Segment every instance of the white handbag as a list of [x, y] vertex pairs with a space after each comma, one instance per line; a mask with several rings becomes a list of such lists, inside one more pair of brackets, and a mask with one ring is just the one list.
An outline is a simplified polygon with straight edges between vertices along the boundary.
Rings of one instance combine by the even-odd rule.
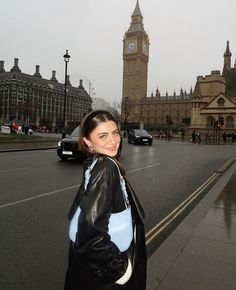
[[[112, 158], [107, 157], [115, 163], [119, 172], [120, 178], [120, 184], [126, 209], [121, 212], [111, 214], [109, 221], [108, 228], [108, 232], [111, 238], [111, 241], [116, 244], [120, 251], [122, 252], [126, 251], [129, 247], [133, 239], [133, 227], [131, 209], [128, 199], [128, 195], [126, 189], [125, 181], [120, 172], [119, 168], [116, 163]], [[69, 234], [71, 240], [75, 243], [77, 233], [78, 229], [78, 221], [81, 210], [79, 205], [70, 223]], [[84, 189], [86, 190], [91, 174], [91, 172], [97, 161], [97, 157], [91, 165], [85, 172], [85, 182]]]

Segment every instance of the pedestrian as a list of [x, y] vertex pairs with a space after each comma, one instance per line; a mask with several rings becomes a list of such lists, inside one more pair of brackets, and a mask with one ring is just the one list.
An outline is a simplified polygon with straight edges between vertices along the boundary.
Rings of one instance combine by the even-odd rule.
[[196, 133], [195, 128], [192, 133], [192, 143], [195, 143], [196, 141]]
[[[69, 213], [70, 225], [69, 234], [70, 238], [69, 259], [64, 289], [69, 290], [117, 290], [121, 289], [130, 290], [146, 290], [146, 253], [144, 223], [144, 212], [136, 196], [125, 175], [125, 171], [117, 158], [117, 154], [121, 139], [116, 121], [110, 112], [100, 110], [91, 112], [85, 116], [81, 124], [79, 141], [81, 148], [88, 156], [85, 162], [84, 171], [82, 182]], [[114, 226], [116, 221], [119, 227]]]
[[197, 139], [200, 146], [201, 143], [201, 133], [199, 131], [197, 134]]

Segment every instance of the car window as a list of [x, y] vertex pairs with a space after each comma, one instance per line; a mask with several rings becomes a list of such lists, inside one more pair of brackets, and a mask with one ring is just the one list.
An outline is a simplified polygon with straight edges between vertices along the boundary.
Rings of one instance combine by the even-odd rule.
[[138, 130], [135, 130], [135, 134], [141, 136], [148, 135], [147, 131], [145, 130], [140, 130], [142, 129]]
[[73, 131], [71, 134], [71, 137], [79, 137], [80, 127], [81, 126], [77, 126]]

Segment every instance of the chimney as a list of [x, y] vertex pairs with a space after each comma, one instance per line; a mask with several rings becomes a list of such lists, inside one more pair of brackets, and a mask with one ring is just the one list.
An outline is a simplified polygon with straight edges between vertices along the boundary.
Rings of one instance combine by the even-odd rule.
[[12, 67], [11, 72], [21, 72], [20, 67], [19, 69], [18, 63], [19, 59], [18, 58], [14, 58], [14, 66]]
[[40, 66], [38, 65], [36, 65], [35, 74], [34, 75], [35, 77], [39, 77], [42, 78], [42, 77], [39, 71], [40, 70]]
[[0, 73], [1, 73], [5, 72], [4, 65], [4, 61], [1, 60], [0, 63]]
[[52, 72], [52, 76], [50, 80], [56, 82], [58, 82], [56, 78], [56, 72], [54, 69]]
[[70, 79], [69, 80], [69, 75], [67, 75], [66, 78], [66, 84], [71, 86]]
[[78, 88], [84, 89], [83, 85], [83, 81], [84, 80], [80, 79], [80, 84]]

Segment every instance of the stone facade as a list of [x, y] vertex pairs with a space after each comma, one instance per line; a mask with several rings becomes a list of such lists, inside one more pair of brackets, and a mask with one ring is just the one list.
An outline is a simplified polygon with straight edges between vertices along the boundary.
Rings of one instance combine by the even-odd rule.
[[[4, 68], [4, 61], [0, 61], [0, 122], [5, 123], [14, 122], [20, 125], [29, 125], [35, 128], [42, 126], [46, 126], [52, 130], [59, 130], [63, 127], [64, 109], [65, 84], [59, 83], [56, 78], [56, 72], [53, 70], [51, 79], [47, 80], [42, 77], [39, 71], [40, 67], [36, 64], [36, 70], [34, 75], [22, 73], [18, 65], [18, 60], [17, 57], [14, 61], [14, 67], [7, 73]], [[84, 88], [81, 79], [79, 87], [73, 87], [69, 80], [69, 76], [67, 76], [66, 113], [66, 123], [67, 127], [75, 127], [86, 113], [91, 110], [92, 104], [92, 100]]]

